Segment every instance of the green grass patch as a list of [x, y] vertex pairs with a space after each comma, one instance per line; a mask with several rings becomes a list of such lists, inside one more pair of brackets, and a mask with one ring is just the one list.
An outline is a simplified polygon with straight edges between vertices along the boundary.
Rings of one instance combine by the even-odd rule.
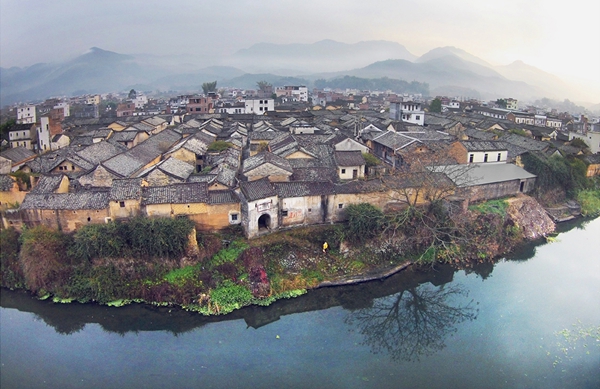
[[180, 287], [190, 284], [192, 284], [195, 286], [201, 286], [203, 282], [199, 280], [199, 276], [202, 270], [200, 264], [197, 264], [171, 270], [164, 276], [164, 280], [173, 285]]
[[250, 247], [248, 244], [242, 241], [233, 241], [228, 247], [223, 249], [216, 253], [213, 257], [209, 262], [209, 267], [212, 268], [222, 265], [226, 263], [233, 263], [239, 258], [243, 251]]
[[211, 311], [220, 314], [224, 314], [229, 313], [244, 306], [248, 305], [252, 302], [253, 298], [252, 294], [249, 289], [244, 286], [236, 284], [226, 279], [218, 288], [213, 289], [210, 293], [210, 305]]
[[582, 215], [587, 216], [595, 216], [600, 215], [600, 189], [589, 189], [587, 190], [582, 190], [578, 192], [577, 199], [581, 206], [581, 211]]
[[506, 212], [508, 208], [508, 202], [503, 199], [497, 200], [492, 200], [469, 206], [469, 210], [478, 212], [484, 214], [497, 214], [503, 217], [506, 217]]

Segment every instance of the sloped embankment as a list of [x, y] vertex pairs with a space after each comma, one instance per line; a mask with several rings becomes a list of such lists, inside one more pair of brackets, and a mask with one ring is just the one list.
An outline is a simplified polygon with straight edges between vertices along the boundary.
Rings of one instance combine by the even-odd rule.
[[520, 227], [524, 238], [528, 240], [535, 240], [547, 236], [555, 231], [555, 225], [542, 206], [534, 199], [526, 195], [520, 195], [506, 200], [509, 205], [507, 209], [507, 215], [516, 225]]

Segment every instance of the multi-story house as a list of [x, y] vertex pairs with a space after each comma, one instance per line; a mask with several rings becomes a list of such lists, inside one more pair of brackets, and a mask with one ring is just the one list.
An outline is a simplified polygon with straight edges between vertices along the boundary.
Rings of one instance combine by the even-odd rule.
[[190, 114], [200, 114], [211, 113], [213, 109], [213, 99], [209, 97], [194, 96], [189, 98], [188, 103], [186, 108], [186, 112]]
[[390, 119], [397, 120], [401, 120], [401, 121], [422, 126], [424, 125], [424, 120], [425, 114], [422, 108], [421, 103], [412, 101], [403, 101], [403, 102], [390, 103]]
[[9, 131], [9, 142], [11, 148], [22, 147], [27, 148], [25, 149], [33, 150], [37, 140], [36, 133], [36, 128], [35, 124], [26, 123], [24, 124], [19, 124], [12, 127], [11, 131]]
[[508, 98], [506, 100], [505, 98], [506, 104], [506, 109], [511, 110], [517, 110], [518, 108], [518, 99]]
[[291, 86], [287, 85], [289, 86], [278, 87], [274, 90], [277, 97], [287, 97], [294, 101], [308, 102], [308, 88], [305, 86]]
[[274, 99], [247, 99], [243, 102], [245, 103], [244, 113], [249, 114], [257, 114], [261, 115], [269, 111], [274, 111]]
[[117, 112], [117, 117], [132, 116], [134, 115], [136, 108], [135, 103], [131, 102], [125, 102], [127, 103], [118, 104], [116, 112]]
[[17, 123], [24, 124], [29, 124], [36, 123], [37, 119], [37, 111], [35, 105], [27, 105], [22, 107], [17, 108]]

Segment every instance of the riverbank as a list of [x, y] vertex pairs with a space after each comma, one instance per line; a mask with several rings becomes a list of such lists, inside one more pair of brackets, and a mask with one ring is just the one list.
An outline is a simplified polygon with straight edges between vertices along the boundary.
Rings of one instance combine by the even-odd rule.
[[[181, 255], [153, 255], [152, 251], [143, 249], [130, 242], [120, 242], [119, 249], [112, 253], [99, 243], [105, 238], [112, 248], [117, 247], [116, 238], [123, 235], [123, 226], [113, 226], [113, 230], [84, 231], [79, 235], [70, 236], [38, 227], [25, 232], [17, 242], [18, 234], [3, 231], [2, 252], [2, 287], [27, 289], [41, 298], [51, 298], [57, 302], [90, 302], [118, 306], [134, 301], [157, 305], [175, 305], [207, 315], [224, 314], [248, 305], [267, 305], [279, 299], [298, 296], [310, 289], [355, 283], [384, 278], [409, 266], [434, 266], [437, 262], [466, 267], [489, 261], [512, 250], [524, 241], [541, 238], [554, 230], [554, 224], [535, 200], [525, 195], [510, 199], [490, 201], [464, 210], [434, 208], [387, 215], [372, 238], [364, 240], [352, 235], [350, 225], [321, 225], [279, 232], [249, 241], [240, 237], [239, 232], [231, 231], [218, 235], [191, 235], [182, 224], [178, 247], [170, 243], [171, 254], [177, 254], [179, 248]], [[142, 242], [162, 242], [165, 238], [153, 237], [147, 231]], [[328, 241], [329, 249], [323, 254], [322, 243]], [[144, 231], [166, 230], [158, 225]], [[130, 253], [127, 257], [119, 256], [120, 252]], [[99, 247], [90, 248], [89, 240]], [[105, 255], [97, 255], [98, 249]]]

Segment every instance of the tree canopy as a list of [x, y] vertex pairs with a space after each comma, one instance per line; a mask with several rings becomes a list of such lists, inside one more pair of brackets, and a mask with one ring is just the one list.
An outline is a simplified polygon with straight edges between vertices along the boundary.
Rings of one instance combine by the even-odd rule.
[[212, 81], [214, 82], [206, 82], [202, 84], [202, 87], [204, 94], [208, 94], [210, 92], [215, 92], [216, 90], [217, 85], [217, 81]]
[[429, 109], [430, 112], [439, 113], [441, 112], [442, 108], [441, 100], [439, 98], [435, 98], [431, 103]]

